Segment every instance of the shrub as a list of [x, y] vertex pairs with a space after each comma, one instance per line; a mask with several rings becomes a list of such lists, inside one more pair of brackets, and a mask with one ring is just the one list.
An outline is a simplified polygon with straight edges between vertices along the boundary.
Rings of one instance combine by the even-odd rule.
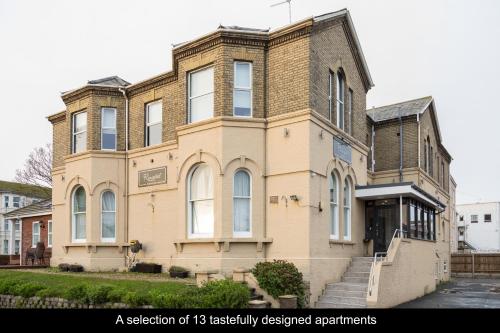
[[67, 289], [67, 290], [64, 294], [64, 298], [68, 299], [69, 300], [75, 300], [83, 303], [87, 303], [88, 301], [88, 288], [87, 284], [77, 284]]
[[59, 272], [60, 271], [65, 272], [69, 271], [69, 267], [70, 265], [66, 263], [62, 263], [58, 265]]
[[186, 268], [178, 266], [172, 266], [169, 268], [169, 272], [188, 272], [190, 271], [186, 269]]
[[12, 294], [16, 295], [17, 296], [21, 296], [27, 298], [35, 296], [37, 292], [41, 291], [42, 290], [47, 288], [38, 283], [28, 282], [24, 282], [26, 283], [20, 283], [13, 287]]
[[127, 304], [133, 307], [137, 307], [152, 303], [151, 302], [151, 297], [148, 295], [140, 294], [136, 292], [134, 292], [128, 291], [130, 292], [126, 292], [122, 298], [122, 301]]
[[4, 280], [0, 280], [0, 294], [7, 295], [12, 295], [14, 291], [14, 289], [20, 282], [16, 280], [6, 279], [2, 279]]
[[114, 287], [113, 289], [109, 291], [108, 296], [108, 301], [111, 302], [117, 303], [122, 302], [123, 299], [126, 293], [127, 292], [123, 289]]
[[280, 296], [289, 294], [297, 296], [297, 302], [299, 307], [304, 307], [305, 301], [305, 290], [302, 273], [301, 274], [294, 264], [283, 260], [275, 260], [272, 262], [259, 262], [252, 270], [253, 275], [255, 276], [261, 288], [275, 298]]
[[101, 284], [103, 285], [92, 286], [88, 287], [87, 290], [87, 299], [90, 304], [102, 304], [108, 302], [110, 293], [115, 287], [111, 285]]
[[57, 297], [59, 296], [59, 293], [52, 289], [44, 288], [46, 289], [42, 289], [37, 292], [36, 292], [35, 296], [42, 298]]

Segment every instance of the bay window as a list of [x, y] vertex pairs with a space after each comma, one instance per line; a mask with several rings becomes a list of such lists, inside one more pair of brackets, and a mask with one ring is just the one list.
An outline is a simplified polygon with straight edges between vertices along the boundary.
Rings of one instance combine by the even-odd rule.
[[72, 119], [72, 153], [77, 153], [85, 151], [87, 148], [87, 112], [80, 112], [73, 114]]
[[84, 189], [81, 185], [73, 192], [72, 203], [72, 241], [76, 243], [79, 242], [86, 242], [86, 194]]
[[101, 108], [101, 150], [116, 150], [116, 108]]
[[239, 170], [234, 174], [233, 191], [233, 233], [235, 237], [251, 237], [251, 178], [248, 172], [244, 170]]
[[104, 242], [115, 242], [116, 238], [116, 233], [115, 235], [116, 227], [116, 209], [115, 194], [109, 190], [102, 193], [101, 200], [101, 240]]
[[252, 117], [252, 64], [249, 62], [240, 62], [238, 61], [234, 63], [234, 80], [233, 103], [233, 115], [241, 117]]
[[146, 134], [145, 142], [146, 146], [150, 146], [160, 144], [162, 141], [162, 101], [156, 101], [146, 105], [146, 125], [145, 136]]
[[203, 163], [198, 165], [192, 170], [188, 180], [188, 208], [189, 238], [208, 238], [213, 237], [214, 227], [214, 198], [213, 177], [211, 168], [207, 164]]
[[191, 123], [211, 118], [213, 117], [214, 109], [214, 71], [213, 67], [210, 67], [189, 73], [188, 78], [188, 123]]

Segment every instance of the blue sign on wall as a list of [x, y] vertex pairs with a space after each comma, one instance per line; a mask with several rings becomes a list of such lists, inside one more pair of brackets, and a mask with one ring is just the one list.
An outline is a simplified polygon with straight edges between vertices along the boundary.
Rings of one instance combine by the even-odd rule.
[[350, 164], [352, 164], [352, 148], [348, 143], [344, 142], [341, 140], [334, 137], [333, 140], [333, 150], [334, 156]]

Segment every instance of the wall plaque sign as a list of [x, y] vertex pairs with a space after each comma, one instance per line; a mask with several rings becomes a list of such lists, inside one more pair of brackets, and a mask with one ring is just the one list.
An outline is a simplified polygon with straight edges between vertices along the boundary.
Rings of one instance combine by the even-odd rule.
[[333, 140], [333, 150], [334, 156], [350, 164], [352, 164], [352, 147], [347, 143], [341, 140], [334, 137]]
[[159, 184], [163, 184], [167, 182], [167, 178], [166, 167], [161, 167], [159, 168], [151, 169], [147, 170], [143, 170], [138, 172], [138, 186], [141, 187], [155, 185]]

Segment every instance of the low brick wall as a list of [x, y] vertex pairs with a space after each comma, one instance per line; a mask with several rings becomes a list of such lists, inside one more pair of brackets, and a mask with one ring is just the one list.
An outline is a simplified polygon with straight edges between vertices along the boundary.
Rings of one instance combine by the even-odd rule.
[[[96, 309], [115, 308], [113, 309], [122, 308], [133, 308], [133, 307], [123, 303], [109, 303], [94, 305], [83, 304], [76, 301], [72, 301], [61, 298], [43, 298], [37, 297], [25, 298], [21, 296], [4, 295], [0, 295], [0, 308], [26, 308], [33, 309], [37, 308], [50, 309]], [[138, 308], [154, 308], [151, 306], [142, 306]]]

